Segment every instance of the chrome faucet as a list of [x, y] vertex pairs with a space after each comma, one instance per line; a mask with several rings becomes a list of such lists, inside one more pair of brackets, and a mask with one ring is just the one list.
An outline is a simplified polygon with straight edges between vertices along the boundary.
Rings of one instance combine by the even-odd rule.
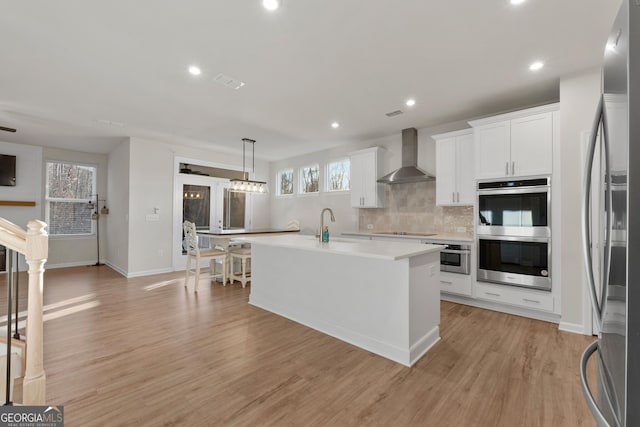
[[332, 222], [335, 222], [335, 219], [333, 211], [329, 208], [325, 208], [321, 211], [320, 218], [320, 234], [319, 239], [321, 243], [324, 229], [324, 214], [327, 210], [330, 214], [330, 218]]

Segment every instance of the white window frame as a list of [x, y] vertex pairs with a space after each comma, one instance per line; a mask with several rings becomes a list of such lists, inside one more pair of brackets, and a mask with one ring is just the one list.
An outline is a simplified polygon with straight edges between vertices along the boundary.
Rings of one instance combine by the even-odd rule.
[[330, 180], [331, 178], [329, 169], [332, 164], [348, 161], [350, 166], [350, 157], [343, 157], [341, 158], [334, 159], [328, 162], [325, 167], [325, 177], [324, 181], [325, 191], [330, 194], [340, 194], [349, 193], [351, 189], [350, 186], [351, 181], [350, 172], [350, 168], [351, 167], [347, 168], [347, 172], [349, 175], [349, 188], [345, 189], [335, 190], [330, 190]]
[[[294, 196], [296, 192], [295, 191], [296, 188], [295, 183], [295, 168], [285, 168], [278, 171], [276, 177], [276, 197], [281, 197], [285, 198]], [[280, 193], [281, 187], [281, 180], [283, 172], [289, 172], [290, 170], [292, 177], [292, 192], [289, 194], [284, 194]]]
[[[298, 181], [299, 195], [318, 195], [320, 191], [321, 182], [321, 178], [320, 174], [321, 170], [319, 163], [312, 164], [306, 165], [299, 168], [299, 177]], [[317, 191], [313, 192], [308, 192], [304, 191], [304, 181], [303, 176], [304, 178], [303, 170], [308, 168], [316, 168], [318, 172], [318, 187]]]
[[[45, 220], [49, 225], [50, 221], [50, 207], [49, 202], [78, 202], [88, 203], [91, 199], [95, 204], [95, 195], [91, 195], [90, 198], [55, 198], [49, 197], [49, 190], [48, 167], [51, 163], [79, 166], [91, 168], [94, 170], [92, 184], [94, 192], [97, 192], [97, 182], [98, 166], [97, 164], [85, 163], [73, 161], [51, 159], [45, 160], [45, 168], [44, 172], [45, 176]], [[53, 239], [63, 239], [68, 238], [72, 239], [77, 238], [89, 238], [96, 235], [96, 224], [92, 218], [91, 225], [91, 233], [67, 234], [52, 234], [49, 230], [49, 237]], [[99, 209], [96, 205], [96, 212]]]

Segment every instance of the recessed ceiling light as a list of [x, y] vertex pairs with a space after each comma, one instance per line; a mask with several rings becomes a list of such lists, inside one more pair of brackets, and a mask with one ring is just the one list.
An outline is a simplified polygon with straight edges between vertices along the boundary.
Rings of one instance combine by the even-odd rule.
[[332, 124], [331, 122], [331, 127], [335, 129], [339, 127], [340, 126], [338, 122], [333, 122]]
[[264, 8], [270, 11], [274, 11], [279, 8], [280, 4], [280, 0], [262, 0], [262, 4]]
[[524, 3], [525, 0], [510, 0], [510, 3], [513, 5], [518, 5]]
[[410, 107], [415, 105], [416, 103], [417, 102], [413, 99], [408, 99], [405, 103], [406, 105]]
[[529, 67], [530, 70], [533, 71], [537, 71], [543, 68], [544, 64], [543, 62], [539, 61], [534, 61]]
[[190, 66], [188, 70], [190, 74], [194, 76], [198, 76], [201, 75], [201, 69], [197, 66], [193, 65], [191, 66]]

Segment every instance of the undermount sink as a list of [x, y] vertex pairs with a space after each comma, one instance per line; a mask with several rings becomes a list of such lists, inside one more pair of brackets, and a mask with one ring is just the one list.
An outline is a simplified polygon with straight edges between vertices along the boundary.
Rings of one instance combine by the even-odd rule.
[[388, 232], [379, 232], [374, 234], [378, 234], [390, 235], [407, 236], [417, 236], [424, 237], [433, 236], [437, 234], [435, 233], [425, 233], [413, 232], [395, 231], [392, 231]]
[[[362, 242], [352, 239], [348, 239], [337, 237], [330, 237], [330, 238], [328, 243], [335, 242], [340, 243], [344, 243], [355, 244], [360, 243]], [[310, 241], [311, 239], [319, 242], [319, 237], [317, 237], [309, 236]]]

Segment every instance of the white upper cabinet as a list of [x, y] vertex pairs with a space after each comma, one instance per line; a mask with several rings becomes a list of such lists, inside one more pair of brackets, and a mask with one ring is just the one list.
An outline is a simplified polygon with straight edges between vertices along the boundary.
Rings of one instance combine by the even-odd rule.
[[484, 179], [518, 177], [537, 175], [548, 175], [552, 174], [553, 120], [553, 112], [558, 110], [559, 104], [552, 104], [546, 106], [523, 110], [494, 117], [469, 122], [474, 129], [475, 147], [475, 175], [477, 179]]
[[383, 167], [383, 149], [379, 147], [371, 148], [350, 153], [350, 180], [351, 206], [358, 208], [379, 208], [384, 207], [385, 197], [385, 190], [384, 185], [377, 182]]
[[504, 121], [502, 122], [480, 126], [474, 130], [476, 145], [476, 177], [479, 179], [486, 178], [503, 177], [509, 175], [510, 155], [510, 121]]
[[436, 143], [436, 165], [437, 169], [436, 186], [436, 205], [473, 205], [475, 193], [474, 156], [474, 142], [472, 129], [471, 129], [432, 136]]
[[511, 120], [511, 172], [513, 176], [537, 175], [552, 174], [552, 161], [553, 127], [552, 112]]

